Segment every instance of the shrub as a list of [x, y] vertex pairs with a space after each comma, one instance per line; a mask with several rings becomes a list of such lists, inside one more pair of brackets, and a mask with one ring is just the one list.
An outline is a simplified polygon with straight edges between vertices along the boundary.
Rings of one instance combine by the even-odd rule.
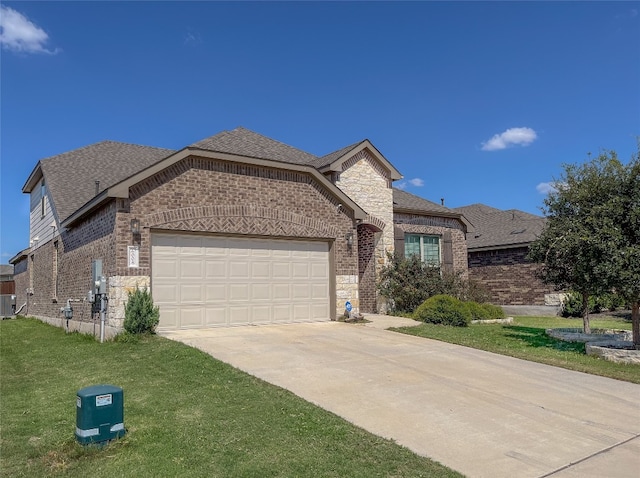
[[388, 300], [389, 312], [395, 315], [410, 314], [414, 312], [417, 307], [430, 297], [440, 294], [446, 294], [462, 300], [473, 300], [477, 302], [486, 302], [490, 296], [486, 289], [478, 283], [468, 280], [459, 273], [442, 271], [439, 267], [430, 266], [422, 262], [419, 257], [415, 256], [407, 258], [388, 254], [389, 263], [381, 270], [378, 286], [379, 293]]
[[407, 258], [388, 255], [389, 263], [381, 270], [378, 288], [381, 295], [388, 299], [390, 313], [411, 313], [422, 303], [431, 296], [442, 292], [442, 281], [439, 268], [430, 266], [422, 262], [418, 256]]
[[[590, 313], [599, 313], [603, 311], [613, 311], [626, 305], [624, 298], [617, 294], [613, 293], [605, 293], [605, 294], [590, 296], [588, 302], [588, 308]], [[560, 314], [564, 317], [582, 317], [582, 294], [578, 292], [573, 291], [568, 293], [563, 303]]]
[[415, 319], [428, 323], [457, 326], [468, 326], [471, 320], [471, 314], [466, 304], [454, 297], [447, 295], [436, 295], [428, 299], [417, 308], [414, 314]]
[[487, 303], [482, 303], [482, 304], [472, 301], [465, 303], [471, 315], [473, 320], [490, 320], [501, 319], [505, 318], [505, 314], [501, 307]]
[[582, 294], [575, 292], [569, 292], [566, 296], [562, 304], [562, 308], [560, 313], [562, 317], [582, 317]]
[[136, 286], [136, 290], [132, 292], [128, 292], [128, 298], [125, 309], [125, 313], [124, 328], [126, 332], [133, 334], [152, 333], [159, 322], [159, 307], [153, 305], [152, 297], [147, 288], [141, 289]]

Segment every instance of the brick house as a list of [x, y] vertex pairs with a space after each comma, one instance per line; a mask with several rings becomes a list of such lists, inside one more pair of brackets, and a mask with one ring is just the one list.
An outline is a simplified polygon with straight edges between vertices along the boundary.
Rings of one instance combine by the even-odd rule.
[[242, 128], [236, 128], [191, 144], [177, 151], [106, 141], [38, 161], [22, 190], [31, 196], [30, 247], [13, 257], [18, 304], [28, 304], [24, 313], [61, 326], [60, 308], [68, 298], [75, 300], [71, 328], [94, 331], [95, 315], [85, 299], [92, 283], [92, 261], [100, 258], [107, 283], [109, 336], [122, 327], [127, 291], [149, 286], [161, 313], [159, 329], [189, 328], [336, 319], [350, 300], [355, 311], [376, 312], [385, 308], [376, 291], [376, 271], [386, 263], [388, 253], [406, 241], [408, 249], [453, 270], [466, 273], [466, 246], [464, 241], [468, 223], [461, 214], [391, 187], [402, 175], [367, 139], [324, 156], [316, 156]]
[[473, 224], [473, 231], [467, 235], [468, 260], [468, 270], [469, 278], [482, 284], [490, 291], [492, 303], [503, 305], [544, 305], [550, 294], [554, 294], [553, 287], [542, 283], [535, 275], [537, 265], [527, 260], [530, 243], [536, 239], [544, 227], [545, 218], [514, 209], [508, 210], [501, 210], [482, 204], [475, 204], [453, 209], [462, 214]]

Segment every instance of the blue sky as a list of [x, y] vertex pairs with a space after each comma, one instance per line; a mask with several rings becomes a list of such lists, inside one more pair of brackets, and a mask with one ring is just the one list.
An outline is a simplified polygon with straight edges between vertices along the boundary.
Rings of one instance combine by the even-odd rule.
[[453, 208], [479, 202], [502, 209], [513, 208], [539, 214], [547, 185], [561, 174], [563, 163], [583, 162], [603, 149], [614, 149], [625, 163], [636, 152], [640, 126], [640, 2], [204, 2], [2, 2], [0, 120], [1, 190], [0, 263], [28, 245], [29, 201], [20, 190], [38, 160], [106, 139], [176, 149], [221, 131], [241, 126], [320, 156], [367, 137], [406, 177], [396, 184], [415, 194]]

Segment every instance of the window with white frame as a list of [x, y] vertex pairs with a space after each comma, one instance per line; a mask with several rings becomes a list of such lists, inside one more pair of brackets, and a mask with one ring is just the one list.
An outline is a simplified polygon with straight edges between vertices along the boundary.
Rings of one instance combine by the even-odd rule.
[[405, 257], [408, 258], [415, 255], [420, 257], [421, 261], [430, 265], [436, 266], [440, 266], [440, 236], [411, 234], [405, 234]]

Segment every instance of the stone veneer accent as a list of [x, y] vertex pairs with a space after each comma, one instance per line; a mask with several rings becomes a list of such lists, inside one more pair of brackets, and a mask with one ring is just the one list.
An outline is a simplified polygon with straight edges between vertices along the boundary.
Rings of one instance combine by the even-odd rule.
[[358, 275], [338, 275], [336, 278], [336, 290], [337, 300], [336, 309], [338, 317], [344, 314], [346, 301], [350, 301], [352, 305], [352, 313], [358, 313], [360, 309]]
[[[382, 233], [376, 237], [374, 259], [376, 278], [379, 271], [387, 263], [387, 252], [394, 253], [393, 208], [393, 192], [391, 185], [390, 172], [385, 169], [366, 149], [356, 154], [342, 165], [343, 170], [335, 182], [336, 186], [344, 192], [370, 215], [369, 222], [379, 227], [383, 225]], [[368, 297], [366, 310], [371, 308], [369, 296], [376, 293], [375, 281], [367, 280], [362, 283], [362, 293]], [[385, 304], [381, 297], [377, 297], [375, 310], [367, 310], [367, 312], [380, 312], [385, 310]], [[361, 269], [359, 273], [362, 277], [365, 272]]]
[[108, 324], [113, 327], [120, 329], [124, 326], [125, 308], [128, 297], [128, 293], [134, 292], [137, 287], [141, 289], [150, 288], [150, 276], [113, 276], [108, 278], [108, 294], [109, 300], [108, 304], [107, 317]]

